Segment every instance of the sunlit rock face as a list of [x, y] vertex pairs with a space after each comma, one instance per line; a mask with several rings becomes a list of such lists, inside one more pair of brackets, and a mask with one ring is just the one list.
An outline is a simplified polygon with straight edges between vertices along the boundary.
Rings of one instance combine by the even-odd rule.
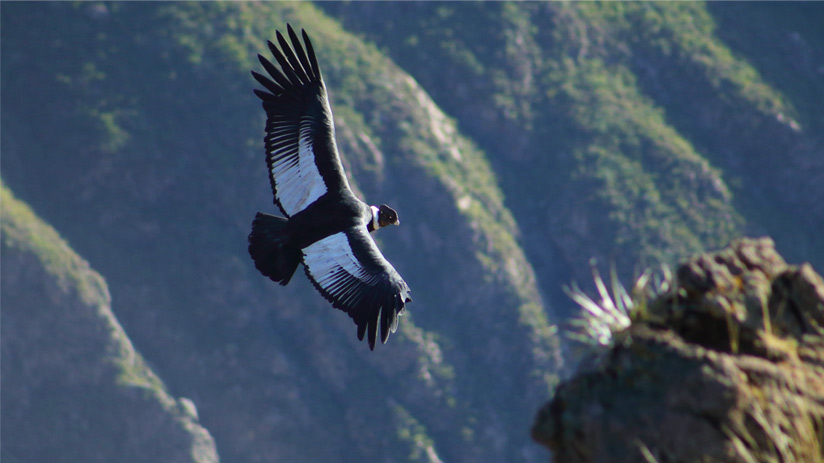
[[550, 448], [558, 462], [712, 461], [815, 461], [821, 457], [824, 386], [824, 282], [809, 264], [788, 265], [775, 250], [771, 239], [742, 239], [720, 251], [697, 256], [678, 267], [671, 290], [646, 304], [628, 329], [616, 335], [616, 344], [593, 366], [579, 372], [560, 386], [552, 400], [540, 410], [532, 431], [534, 439]]

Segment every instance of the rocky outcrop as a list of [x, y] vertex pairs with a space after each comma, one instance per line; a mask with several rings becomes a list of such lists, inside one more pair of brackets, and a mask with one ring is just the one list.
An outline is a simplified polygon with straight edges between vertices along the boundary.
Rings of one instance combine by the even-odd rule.
[[190, 399], [172, 397], [134, 349], [111, 310], [109, 292], [103, 278], [72, 250], [54, 231], [0, 185], [3, 205], [2, 238], [2, 369], [2, 460], [10, 462], [42, 461], [214, 463], [218, 461], [215, 445], [210, 433], [199, 424], [195, 406]]
[[540, 410], [532, 430], [533, 438], [551, 449], [557, 462], [819, 462], [824, 454], [824, 309], [824, 280], [808, 265], [788, 265], [776, 251], [771, 239], [742, 239], [721, 251], [697, 256], [679, 267], [672, 288], [645, 304], [636, 305], [633, 324], [622, 333], [616, 333], [614, 345], [591, 368], [577, 373], [558, 388], [553, 399]]

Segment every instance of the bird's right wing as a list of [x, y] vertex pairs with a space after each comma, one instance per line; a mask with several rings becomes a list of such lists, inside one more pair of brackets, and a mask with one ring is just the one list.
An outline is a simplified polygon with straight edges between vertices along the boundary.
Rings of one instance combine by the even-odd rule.
[[384, 258], [365, 226], [355, 226], [322, 239], [303, 249], [303, 260], [307, 275], [322, 295], [335, 307], [348, 313], [358, 327], [358, 337], [361, 341], [366, 333], [370, 349], [374, 349], [379, 325], [381, 342], [385, 343], [390, 333], [395, 332], [398, 322], [398, 316], [405, 312], [405, 303], [411, 301], [409, 287], [389, 262]]
[[275, 33], [280, 49], [271, 42], [267, 43], [279, 67], [259, 54], [259, 60], [270, 77], [252, 71], [253, 76], [266, 90], [253, 90], [260, 99], [267, 114], [265, 144], [270, 181], [277, 205], [286, 216], [290, 217], [304, 209], [328, 191], [338, 191], [341, 187], [349, 188], [338, 153], [334, 137], [334, 123], [325, 88], [313, 47], [306, 33], [302, 31], [305, 51], [293, 29], [288, 25], [289, 44], [280, 32]]

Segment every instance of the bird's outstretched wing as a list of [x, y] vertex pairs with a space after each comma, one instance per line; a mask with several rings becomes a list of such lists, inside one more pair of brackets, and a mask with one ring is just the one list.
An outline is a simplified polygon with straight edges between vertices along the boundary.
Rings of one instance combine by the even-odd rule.
[[268, 46], [279, 66], [275, 66], [263, 56], [258, 56], [269, 77], [253, 71], [253, 76], [266, 90], [254, 90], [255, 94], [260, 98], [267, 115], [265, 143], [270, 180], [277, 205], [286, 216], [290, 217], [304, 209], [328, 191], [338, 191], [342, 188], [349, 188], [338, 153], [334, 138], [334, 125], [325, 87], [313, 48], [306, 32], [302, 31], [305, 50], [291, 26], [287, 26], [291, 46], [279, 31], [276, 35], [279, 48], [269, 40]]
[[390, 333], [395, 332], [398, 322], [398, 316], [404, 312], [406, 302], [411, 301], [409, 287], [393, 267], [383, 256], [368, 232], [365, 226], [355, 226], [322, 239], [303, 249], [303, 259], [307, 276], [324, 297], [331, 302], [333, 306], [348, 313], [358, 327], [358, 338], [362, 341], [366, 333], [370, 349], [374, 349], [379, 326], [381, 343], [385, 343]]

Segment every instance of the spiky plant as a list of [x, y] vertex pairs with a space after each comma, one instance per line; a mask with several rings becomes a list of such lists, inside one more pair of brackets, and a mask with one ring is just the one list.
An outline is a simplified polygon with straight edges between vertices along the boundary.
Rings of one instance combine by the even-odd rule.
[[564, 286], [564, 291], [582, 309], [580, 315], [571, 322], [575, 329], [567, 334], [572, 339], [591, 346], [613, 346], [615, 339], [615, 335], [628, 329], [635, 320], [645, 317], [648, 300], [670, 291], [672, 287], [672, 273], [666, 265], [661, 266], [660, 273], [647, 268], [636, 280], [629, 294], [618, 278], [614, 266], [610, 267], [610, 279], [612, 294], [608, 289], [593, 260], [591, 263], [593, 278], [600, 300], [596, 301], [584, 292], [573, 282], [572, 287]]

